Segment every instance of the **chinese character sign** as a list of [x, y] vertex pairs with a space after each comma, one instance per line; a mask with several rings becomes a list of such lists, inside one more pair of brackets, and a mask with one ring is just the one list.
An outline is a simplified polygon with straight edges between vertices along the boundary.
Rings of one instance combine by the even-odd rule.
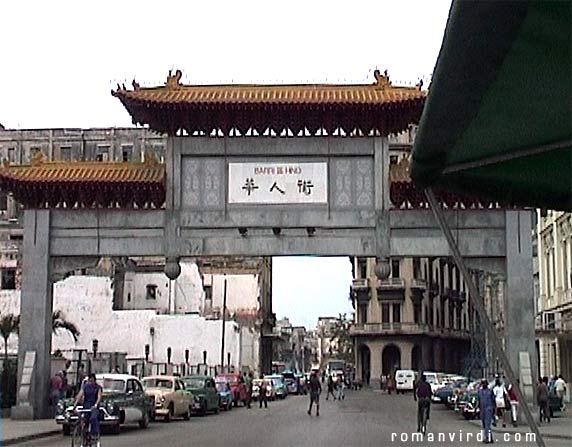
[[229, 203], [280, 204], [327, 203], [327, 162], [291, 163], [260, 163], [250, 162], [248, 163], [229, 163], [228, 177], [229, 181], [228, 197]]

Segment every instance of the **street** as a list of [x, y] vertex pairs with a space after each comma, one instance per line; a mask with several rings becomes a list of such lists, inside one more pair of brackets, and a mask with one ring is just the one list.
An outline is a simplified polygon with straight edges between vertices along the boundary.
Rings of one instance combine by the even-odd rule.
[[[147, 430], [141, 430], [136, 427], [125, 428], [120, 435], [104, 435], [102, 441], [103, 447], [152, 446], [179, 447], [191, 445], [196, 446], [299, 446], [318, 447], [443, 445], [448, 446], [476, 446], [482, 444], [475, 439], [467, 440], [470, 434], [477, 435], [478, 429], [441, 405], [433, 406], [428, 431], [435, 436], [432, 443], [429, 438], [422, 443], [410, 437], [415, 430], [416, 405], [410, 395], [385, 395], [373, 390], [348, 391], [344, 401], [326, 401], [324, 393], [321, 398], [321, 413], [319, 417], [307, 415], [308, 396], [290, 396], [284, 401], [270, 402], [267, 410], [258, 408], [257, 402], [251, 410], [240, 408], [214, 416], [194, 417], [188, 422], [180, 420], [169, 423], [158, 422], [151, 424]], [[69, 446], [69, 438], [54, 437], [22, 444], [29, 447]], [[536, 445], [532, 443], [519, 442], [513, 438], [507, 443], [502, 438], [504, 434], [496, 433], [495, 437], [497, 445]], [[569, 446], [570, 440], [546, 439], [546, 446]], [[437, 437], [440, 432], [448, 438], [446, 442], [439, 441]]]

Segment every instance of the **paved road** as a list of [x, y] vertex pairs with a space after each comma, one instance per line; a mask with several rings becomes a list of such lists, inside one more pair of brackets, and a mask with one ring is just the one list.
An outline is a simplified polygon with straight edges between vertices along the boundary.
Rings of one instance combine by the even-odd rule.
[[[410, 438], [416, 427], [412, 419], [416, 407], [411, 395], [384, 395], [368, 390], [347, 393], [345, 401], [327, 401], [323, 399], [320, 417], [306, 415], [308, 398], [304, 396], [290, 396], [285, 401], [271, 402], [267, 410], [256, 407], [250, 410], [239, 408], [217, 416], [195, 417], [188, 422], [175, 421], [168, 424], [161, 422], [154, 423], [146, 430], [127, 428], [118, 436], [107, 435], [102, 438], [104, 447], [172, 447], [265, 446], [341, 447], [400, 446], [474, 446], [483, 445], [475, 439], [467, 443], [467, 435], [471, 432], [475, 437], [479, 430], [440, 406], [432, 408], [429, 430], [435, 437], [434, 442], [418, 442]], [[69, 445], [69, 438], [56, 437], [23, 444], [28, 447], [59, 447]], [[497, 434], [497, 446], [528, 446], [536, 444], [515, 441], [503, 442], [501, 434]], [[552, 440], [546, 440], [549, 447], [569, 446], [569, 440]], [[438, 432], [456, 436], [454, 441], [438, 442]], [[405, 433], [404, 441], [400, 440], [401, 432]]]

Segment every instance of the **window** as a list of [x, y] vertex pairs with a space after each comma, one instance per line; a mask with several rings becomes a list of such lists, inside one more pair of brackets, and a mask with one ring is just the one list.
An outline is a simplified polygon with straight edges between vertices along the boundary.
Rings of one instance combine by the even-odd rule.
[[62, 146], [60, 149], [60, 159], [63, 161], [71, 161], [72, 157], [72, 148], [68, 146]]
[[3, 268], [1, 272], [1, 289], [6, 290], [16, 290], [16, 268]]
[[570, 286], [568, 283], [568, 274], [567, 247], [567, 240], [563, 240], [561, 249], [562, 255], [562, 285], [564, 289], [568, 289]]
[[400, 278], [400, 262], [398, 259], [394, 259], [392, 260], [391, 261], [391, 274], [392, 278]]
[[96, 161], [101, 162], [107, 162], [109, 159], [109, 146], [98, 146], [97, 150]]
[[157, 286], [152, 284], [150, 284], [146, 286], [146, 299], [149, 300], [156, 300], [157, 294]]
[[390, 306], [388, 303], [384, 303], [383, 305], [382, 303], [382, 323], [389, 323], [390, 321]]
[[127, 302], [131, 302], [131, 294], [132, 293], [128, 292], [127, 297]]
[[401, 321], [401, 304], [393, 304], [393, 323], [400, 323]]
[[205, 297], [205, 301], [212, 301], [212, 286], [210, 285], [205, 285], [204, 287]]
[[132, 160], [133, 152], [133, 146], [131, 145], [122, 145], [122, 161], [124, 162], [128, 162]]
[[390, 163], [391, 165], [395, 165], [398, 164], [398, 156], [396, 155], [390, 155]]
[[359, 306], [359, 322], [362, 323], [367, 323], [367, 305], [363, 305], [363, 304]]
[[359, 258], [358, 261], [359, 278], [367, 278], [367, 260], [363, 258]]
[[11, 163], [16, 163], [16, 149], [13, 147], [9, 148], [8, 149], [8, 161]]
[[414, 314], [414, 323], [417, 324], [421, 324], [422, 322], [422, 307], [420, 303], [418, 302], [414, 302], [413, 308]]
[[6, 192], [2, 191], [0, 191], [0, 211], [5, 211], [7, 210], [8, 200], [8, 195]]
[[421, 268], [420, 259], [418, 258], [413, 258], [413, 275], [414, 279], [421, 279]]

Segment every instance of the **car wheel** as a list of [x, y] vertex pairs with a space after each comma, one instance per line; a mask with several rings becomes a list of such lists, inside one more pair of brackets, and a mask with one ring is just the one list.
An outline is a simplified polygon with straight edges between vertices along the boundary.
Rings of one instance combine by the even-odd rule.
[[190, 420], [191, 414], [191, 407], [189, 406], [183, 416], [184, 420], [186, 420], [186, 421]]
[[463, 415], [466, 420], [470, 420], [473, 419], [472, 415], [467, 413], [464, 413]]
[[170, 422], [172, 418], [174, 413], [173, 408], [173, 403], [169, 404], [168, 411], [164, 418], [164, 422], [168, 423]]
[[69, 436], [71, 433], [71, 429], [69, 424], [65, 424], [62, 426], [62, 430], [63, 436]]
[[230, 401], [227, 405], [226, 409], [227, 411], [231, 411], [232, 409], [232, 404]]
[[145, 412], [143, 413], [143, 417], [139, 422], [139, 426], [141, 429], [145, 429], [148, 428], [149, 424], [149, 416], [147, 412]]
[[220, 409], [220, 405], [217, 404], [217, 405], [214, 410], [214, 414], [219, 414]]

